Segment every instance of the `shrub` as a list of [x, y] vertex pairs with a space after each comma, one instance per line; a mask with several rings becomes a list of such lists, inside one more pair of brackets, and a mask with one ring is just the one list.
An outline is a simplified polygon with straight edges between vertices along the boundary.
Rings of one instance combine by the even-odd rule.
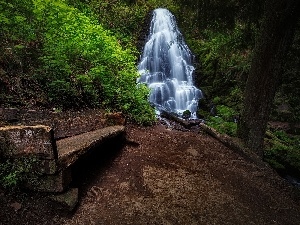
[[0, 37], [0, 41], [3, 41], [4, 38], [7, 41], [21, 41], [19, 40], [28, 41], [35, 40], [36, 38], [35, 28], [32, 23], [33, 17], [34, 17], [33, 12], [33, 7], [32, 0], [25, 1], [21, 0], [12, 0], [8, 1], [0, 0], [0, 24], [1, 28], [0, 33], [1, 33]]
[[236, 117], [236, 113], [233, 109], [223, 105], [220, 105], [216, 107], [217, 109], [217, 116], [209, 116], [207, 119], [207, 124], [212, 127], [216, 129], [218, 132], [228, 134], [226, 135], [235, 136], [236, 134], [237, 124]]
[[269, 146], [266, 146], [264, 154], [264, 159], [273, 167], [278, 170], [282, 172], [291, 173], [299, 177], [300, 177], [300, 140], [295, 136], [290, 136], [283, 131], [276, 131], [272, 133], [269, 131], [268, 133], [269, 139], [266, 139], [266, 143], [269, 143]]
[[248, 50], [244, 47], [243, 38], [243, 28], [241, 25], [237, 24], [234, 30], [220, 33], [214, 31], [208, 30], [203, 31], [203, 39], [192, 39], [187, 41], [190, 47], [199, 58], [200, 58], [202, 79], [205, 79], [207, 83], [212, 83], [216, 89], [218, 85], [222, 87], [230, 85], [235, 84], [237, 80], [247, 74], [250, 68], [250, 55]]
[[30, 179], [34, 179], [34, 176], [32, 172], [32, 168], [33, 168], [36, 161], [36, 160], [37, 159], [33, 158], [19, 157], [21, 158], [11, 159], [1, 159], [0, 164], [0, 185], [8, 189], [13, 189], [15, 188], [24, 181]]
[[122, 111], [130, 118], [139, 123], [148, 123], [154, 120], [154, 112], [147, 100], [149, 90], [145, 87], [135, 85], [138, 75], [136, 65], [135, 66], [136, 59], [131, 49], [124, 50], [117, 39], [112, 33], [102, 27], [92, 15], [86, 15], [75, 8], [67, 5], [64, 1], [58, 0], [54, 1], [46, 0], [35, 0], [35, 13], [41, 27], [43, 27], [43, 57], [40, 58], [43, 63], [40, 76], [44, 77], [49, 94], [50, 101], [54, 104], [59, 104], [65, 108], [84, 106], [102, 106], [111, 110]]
[[190, 118], [191, 116], [191, 112], [189, 110], [185, 110], [182, 115], [183, 118], [186, 119]]

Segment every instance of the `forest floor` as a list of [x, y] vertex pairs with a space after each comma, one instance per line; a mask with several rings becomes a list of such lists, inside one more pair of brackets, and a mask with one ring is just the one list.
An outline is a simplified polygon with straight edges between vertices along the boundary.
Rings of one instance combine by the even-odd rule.
[[151, 127], [140, 127], [132, 125], [127, 125], [127, 142], [123, 145], [112, 143], [104, 150], [98, 151], [79, 161], [73, 168], [73, 186], [79, 187], [80, 198], [78, 206], [71, 214], [54, 205], [42, 194], [20, 192], [13, 195], [0, 190], [0, 224], [10, 225], [17, 224], [122, 224], [287, 224], [300, 224], [300, 204], [299, 191], [276, 174], [270, 167], [263, 163], [257, 163], [226, 147], [215, 139], [199, 130], [183, 131], [168, 128], [159, 123]]

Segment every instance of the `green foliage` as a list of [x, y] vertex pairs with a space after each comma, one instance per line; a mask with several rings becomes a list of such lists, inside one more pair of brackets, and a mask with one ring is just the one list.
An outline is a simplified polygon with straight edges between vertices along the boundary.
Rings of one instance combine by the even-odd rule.
[[231, 136], [235, 136], [236, 134], [237, 124], [235, 120], [236, 120], [236, 112], [232, 109], [226, 106], [222, 105], [219, 105], [215, 108], [217, 108], [217, 116], [209, 116], [207, 119], [207, 124], [212, 127], [215, 128], [218, 132], [227, 134], [227, 135]]
[[299, 137], [295, 136], [290, 136], [283, 131], [274, 131], [273, 133], [269, 132], [268, 135], [268, 139], [266, 139], [266, 143], [269, 143], [264, 153], [264, 159], [273, 167], [278, 170], [282, 172], [286, 172], [294, 174], [299, 176], [300, 172], [300, 141]]
[[191, 112], [189, 110], [185, 110], [182, 114], [182, 117], [185, 119], [187, 119], [191, 117]]
[[21, 183], [26, 180], [31, 179], [32, 179], [32, 174], [31, 172], [36, 160], [35, 158], [31, 158], [21, 157], [22, 158], [10, 159], [2, 159], [0, 162], [0, 185], [6, 188], [10, 189], [15, 188]]
[[[32, 66], [36, 63], [35, 59], [37, 40], [38, 33], [35, 28], [35, 24], [33, 10], [33, 5], [31, 0], [27, 1], [20, 0], [4, 1], [0, 0], [0, 5], [0, 82], [1, 86], [0, 91], [0, 102], [4, 105], [17, 104], [26, 105], [27, 101], [25, 100], [32, 98], [32, 86], [35, 82], [31, 78]], [[40, 88], [35, 86], [35, 92]], [[24, 87], [29, 83], [31, 85]]]
[[70, 108], [74, 107], [79, 106], [80, 102], [77, 102], [78, 98], [82, 98], [79, 95], [77, 99], [77, 94], [75, 90], [71, 85], [70, 82], [69, 82], [62, 80], [55, 80], [51, 82], [50, 82], [48, 86], [48, 92], [49, 99], [55, 106], [59, 107]]
[[237, 111], [241, 111], [243, 96], [243, 89], [250, 69], [251, 51], [252, 46], [246, 40], [245, 35], [247, 28], [244, 24], [236, 23], [235, 27], [231, 30], [225, 30], [217, 32], [212, 29], [203, 30], [198, 37], [193, 37], [187, 40], [189, 46], [196, 55], [196, 57], [199, 61], [195, 71], [197, 76], [195, 78], [196, 83], [204, 92], [208, 99], [219, 97], [219, 101], [214, 104], [219, 104], [226, 105], [233, 108]]
[[101, 24], [103, 24], [105, 28], [110, 30], [114, 32], [122, 42], [126, 45], [132, 45], [132, 43], [136, 42], [139, 35], [143, 29], [143, 25], [144, 19], [147, 13], [147, 8], [145, 4], [129, 4], [122, 1], [115, 1], [113, 5], [107, 1], [91, 1], [91, 7], [97, 15], [99, 20]]
[[178, 14], [176, 15], [179, 19], [179, 23], [182, 28], [188, 39], [197, 38], [202, 35], [202, 31], [209, 30], [215, 32], [223, 32], [229, 30], [233, 30], [237, 23], [244, 24], [246, 28], [245, 31], [245, 40], [249, 41], [253, 41], [252, 26], [258, 27], [260, 18], [261, 18], [264, 1], [250, 0], [233, 0], [229, 1], [217, 0], [187, 0], [183, 1], [179, 0], [175, 0], [175, 5], [179, 6]]
[[[43, 103], [48, 102], [48, 106], [58, 107], [62, 109], [88, 107], [104, 107], [113, 111], [122, 111], [131, 119], [139, 123], [151, 123], [154, 119], [154, 111], [150, 106], [147, 100], [149, 91], [146, 87], [136, 86], [136, 79], [138, 75], [136, 67], [136, 52], [128, 37], [132, 29], [138, 31], [137, 23], [146, 12], [137, 7], [133, 10], [120, 4], [123, 14], [115, 14], [120, 16], [119, 21], [130, 30], [126, 33], [124, 29], [117, 33], [118, 38], [100, 24], [86, 3], [75, 0], [66, 1], [62, 0], [35, 0], [29, 1], [13, 0], [8, 3], [0, 0], [0, 23], [2, 27], [0, 39], [2, 44], [1, 49], [4, 54], [0, 56], [1, 75], [0, 79], [1, 87], [0, 100], [5, 102], [12, 97], [12, 99], [20, 98], [20, 102], [31, 101], [31, 98], [40, 99]], [[121, 45], [127, 37], [126, 51]], [[129, 18], [128, 22], [127, 13], [135, 14]], [[42, 91], [37, 95], [32, 90]], [[16, 79], [11, 79], [13, 75]], [[24, 95], [27, 91], [29, 94]]]
[[226, 134], [230, 136], [236, 136], [236, 134], [237, 124], [233, 122], [229, 122], [224, 120], [222, 117], [217, 117], [218, 116], [214, 117], [210, 117], [208, 121], [207, 122], [208, 125], [214, 128], [219, 132], [223, 134]]
[[[146, 35], [144, 33], [149, 25], [149, 21], [146, 20], [149, 19], [150, 12], [156, 8], [163, 7], [175, 12], [179, 10], [178, 6], [174, 2], [173, 0], [142, 0], [136, 1], [116, 0], [112, 3], [106, 0], [92, 0], [88, 2], [90, 7], [95, 13], [100, 23], [107, 29], [113, 32], [118, 38], [122, 45], [131, 48], [138, 45], [141, 37], [141, 35]], [[137, 56], [139, 52], [135, 52]]]
[[201, 29], [212, 28], [218, 30], [230, 27], [234, 25], [237, 9], [237, 1], [230, 1], [216, 0], [212, 1], [208, 0], [188, 0], [182, 1], [178, 0], [175, 2], [181, 6], [182, 10], [190, 12], [192, 11], [193, 20], [196, 21], [197, 27]]
[[131, 49], [124, 50], [116, 38], [108, 31], [103, 28], [92, 16], [88, 16], [77, 9], [67, 5], [62, 1], [45, 1], [35, 0], [35, 13], [39, 22], [43, 28], [43, 39], [44, 43], [43, 48], [43, 57], [40, 58], [43, 63], [40, 76], [46, 80], [45, 84], [49, 93], [49, 98], [52, 103], [65, 108], [78, 107], [83, 105], [95, 107], [101, 105], [104, 107], [125, 112], [133, 120], [140, 123], [148, 123], [154, 119], [154, 111], [147, 101], [149, 90], [144, 87], [136, 86], [136, 80], [138, 76], [137, 70], [135, 65], [136, 59], [133, 54]]
[[221, 116], [224, 120], [229, 121], [234, 121], [235, 115], [236, 117], [236, 112], [232, 109], [228, 107], [223, 105], [219, 105], [218, 107], [217, 105], [217, 114]]
[[219, 88], [223, 87], [227, 88], [228, 86], [237, 84], [237, 81], [242, 79], [249, 71], [250, 65], [250, 57], [249, 50], [245, 49], [243, 41], [243, 26], [237, 25], [235, 29], [231, 32], [221, 33], [213, 32], [209, 30], [204, 31], [203, 34], [204, 35], [203, 39], [197, 39], [189, 40], [188, 43], [200, 59], [202, 79], [204, 79], [207, 84], [212, 84], [215, 88], [219, 87]]
[[20, 39], [28, 41], [33, 40], [36, 38], [34, 30], [34, 26], [32, 24], [33, 15], [32, 11], [33, 9], [33, 5], [31, 0], [26, 1], [20, 0], [14, 0], [8, 1], [0, 0], [0, 25], [1, 27], [0, 34], [1, 32], [0, 39], [4, 38], [7, 42], [8, 39], [15, 41]]

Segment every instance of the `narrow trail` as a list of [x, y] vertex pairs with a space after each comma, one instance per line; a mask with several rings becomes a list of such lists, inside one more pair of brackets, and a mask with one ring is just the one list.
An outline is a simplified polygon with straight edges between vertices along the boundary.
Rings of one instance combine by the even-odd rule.
[[80, 185], [80, 203], [74, 214], [67, 217], [55, 217], [54, 221], [58, 224], [194, 224], [300, 224], [300, 209], [299, 204], [293, 196], [292, 187], [278, 176], [267, 166], [259, 166], [252, 162], [246, 160], [237, 153], [226, 147], [208, 135], [196, 132], [185, 132], [167, 129], [160, 124], [153, 127], [143, 127], [127, 126], [127, 133], [128, 143], [124, 146], [120, 146], [116, 143], [109, 155], [100, 153], [81, 161], [74, 169], [75, 179], [75, 185]]
[[131, 125], [126, 125], [127, 143], [107, 143], [81, 159], [73, 167], [73, 187], [78, 187], [80, 195], [78, 207], [70, 214], [47, 199], [48, 194], [30, 193], [9, 194], [0, 189], [0, 225], [39, 224], [50, 225], [101, 224], [105, 225], [136, 224], [240, 224], [300, 224], [300, 196], [291, 185], [281, 178], [268, 166], [263, 163], [258, 164], [228, 148], [207, 134], [196, 131], [184, 131], [166, 129], [163, 125], [156, 125], [152, 127], [139, 127]]

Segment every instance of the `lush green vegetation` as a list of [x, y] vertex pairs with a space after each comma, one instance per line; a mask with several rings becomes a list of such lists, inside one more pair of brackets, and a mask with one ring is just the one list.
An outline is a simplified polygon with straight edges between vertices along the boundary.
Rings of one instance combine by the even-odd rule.
[[216, 114], [218, 115], [213, 115], [215, 116], [210, 115], [206, 117], [208, 125], [216, 129], [221, 133], [231, 135], [229, 136], [234, 136], [236, 135], [237, 123], [237, 113], [231, 108], [224, 105], [217, 105], [216, 108]]
[[[144, 86], [135, 84], [138, 76], [136, 65], [135, 48], [123, 48], [117, 38], [109, 31], [103, 28], [86, 6], [86, 12], [81, 12], [78, 8], [68, 5], [66, 1], [59, 0], [55, 1], [43, 1], [35, 0], [26, 4], [23, 11], [19, 13], [16, 9], [20, 7], [21, 1], [14, 1], [10, 3], [1, 2], [3, 8], [9, 8], [3, 16], [2, 23], [7, 29], [3, 30], [4, 55], [0, 58], [4, 65], [3, 75], [0, 80], [5, 89], [1, 102], [13, 104], [7, 100], [7, 91], [12, 96], [21, 93], [25, 95], [20, 100], [32, 102], [28, 99], [33, 98], [41, 104], [48, 104], [62, 109], [86, 107], [103, 107], [109, 110], [123, 111], [134, 122], [149, 124], [154, 120], [154, 112], [147, 100], [149, 90]], [[28, 66], [22, 57], [28, 57], [28, 51], [37, 51], [30, 54], [30, 67], [27, 71], [22, 65]], [[10, 78], [15, 76], [17, 80], [21, 79], [18, 85]], [[35, 91], [37, 87], [41, 92], [37, 97]], [[13, 59], [15, 60], [17, 65], [11, 64]], [[24, 25], [25, 29], [20, 29]], [[34, 45], [34, 49], [29, 45]], [[13, 29], [9, 29], [12, 25]]]
[[6, 188], [12, 189], [17, 188], [20, 183], [27, 181], [30, 179], [34, 179], [34, 173], [32, 173], [32, 171], [36, 162], [36, 159], [32, 158], [22, 157], [14, 159], [1, 159], [0, 164], [0, 185]]
[[267, 143], [267, 147], [265, 151], [265, 160], [270, 163], [271, 166], [284, 173], [290, 173], [298, 177], [300, 173], [300, 156], [299, 152], [300, 146], [300, 141], [299, 137], [289, 135], [285, 132], [280, 130], [275, 130], [272, 132], [268, 132], [265, 141]]

